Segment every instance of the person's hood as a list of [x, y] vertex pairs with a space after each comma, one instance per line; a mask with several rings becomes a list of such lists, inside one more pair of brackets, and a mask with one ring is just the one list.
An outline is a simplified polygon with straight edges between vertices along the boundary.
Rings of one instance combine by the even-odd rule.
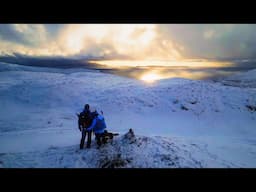
[[99, 120], [103, 120], [105, 118], [101, 115], [99, 113], [97, 117]]

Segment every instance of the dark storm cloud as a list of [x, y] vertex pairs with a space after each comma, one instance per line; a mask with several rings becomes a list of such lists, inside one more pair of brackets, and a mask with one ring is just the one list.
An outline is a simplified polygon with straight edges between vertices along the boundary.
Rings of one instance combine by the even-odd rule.
[[223, 59], [252, 59], [256, 58], [256, 24], [181, 24], [175, 24], [171, 25], [160, 25], [158, 29], [162, 37], [167, 39], [171, 39], [177, 44], [181, 45], [185, 49], [180, 53], [184, 55], [184, 57], [191, 58]]
[[5, 24], [0, 24], [0, 40], [9, 41], [15, 43], [23, 44], [27, 44], [27, 42], [26, 38], [23, 34], [18, 32], [13, 25]]
[[45, 28], [44, 25], [38, 24], [34, 25], [22, 24], [0, 24], [0, 41], [7, 43], [12, 43], [12, 46], [19, 45], [26, 47], [39, 47], [39, 46], [47, 41], [47, 33]]
[[57, 37], [62, 30], [64, 29], [67, 24], [44, 24], [46, 30], [48, 34], [49, 38], [53, 39]]

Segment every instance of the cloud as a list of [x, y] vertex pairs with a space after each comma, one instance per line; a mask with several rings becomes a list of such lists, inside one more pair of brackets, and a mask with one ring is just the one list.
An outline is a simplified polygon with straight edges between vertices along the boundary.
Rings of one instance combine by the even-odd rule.
[[2, 25], [0, 33], [1, 39], [1, 43], [0, 47], [2, 51], [11, 52], [19, 52], [23, 54], [34, 55], [43, 55], [84, 56], [88, 56], [110, 58], [125, 58], [148, 59], [172, 59], [180, 56], [178, 52], [174, 49], [171, 41], [162, 41], [158, 34], [156, 33], [157, 25], [151, 24], [89, 24], [79, 25], [81, 24], [57, 25], [47, 24], [45, 25]]
[[36, 55], [57, 55], [63, 53], [59, 44], [58, 39], [59, 39], [58, 35], [65, 25], [37, 25], [15, 24], [8, 25], [6, 24], [0, 26], [0, 40], [1, 42], [0, 47], [3, 52], [19, 52], [23, 54]]
[[99, 25], [92, 24], [88, 25], [68, 25], [61, 35], [59, 42], [62, 46], [63, 51], [70, 54], [85, 54], [103, 56], [109, 57], [117, 55], [125, 55], [131, 58], [141, 58], [159, 56], [158, 46], [154, 46], [157, 35], [155, 30], [156, 26], [151, 24], [150, 25], [124, 24], [109, 24]]
[[217, 60], [240, 59], [256, 59], [256, 24], [43, 24], [0, 24], [0, 48], [2, 54], [16, 52], [24, 54], [37, 56], [41, 55], [50, 56], [72, 56], [81, 57], [85, 56], [110, 58], [151, 59], [176, 60], [185, 59], [213, 59]]
[[208, 30], [204, 31], [204, 38], [206, 39], [210, 39], [214, 38], [215, 34], [216, 36], [216, 31], [214, 30]]
[[240, 59], [249, 58], [254, 59], [256, 52], [256, 25], [252, 24], [176, 24], [170, 25], [159, 25], [158, 31], [163, 38], [170, 39], [174, 41], [178, 44], [183, 46], [185, 48], [180, 53], [186, 58], [196, 58], [219, 59]]
[[11, 42], [15, 44], [20, 44], [25, 46], [34, 47], [38, 46], [43, 43], [47, 40], [46, 35], [46, 31], [44, 25], [38, 25], [18, 24], [1, 24], [0, 27], [0, 37], [1, 41], [6, 41]]

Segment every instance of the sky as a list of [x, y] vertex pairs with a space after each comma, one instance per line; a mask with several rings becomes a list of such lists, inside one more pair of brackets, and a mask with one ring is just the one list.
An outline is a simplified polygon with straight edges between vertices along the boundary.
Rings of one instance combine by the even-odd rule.
[[233, 59], [246, 59], [251, 60], [256, 59], [256, 24], [0, 24], [0, 55], [9, 54], [14, 52], [32, 56], [42, 56], [95, 57], [119, 60], [119, 59], [146, 60], [165, 60], [198, 59], [228, 60]]
[[[125, 75], [142, 79], [157, 79], [175, 77], [184, 77], [203, 78], [211, 76], [216, 71], [202, 71], [202, 67], [213, 68], [226, 68], [250, 66], [250, 68], [256, 68], [256, 24], [0, 24], [0, 57], [1, 61], [8, 55], [20, 55], [25, 56], [25, 59], [18, 58], [22, 64], [27, 63], [39, 63], [39, 60], [27, 60], [26, 56], [31, 58], [49, 58], [49, 61], [44, 60], [48, 66], [53, 63], [51, 59], [58, 57], [76, 59], [79, 61], [78, 66], [85, 63], [80, 63], [81, 59], [89, 60], [89, 64], [99, 64], [114, 68], [137, 67], [143, 68], [134, 72], [129, 71], [130, 69], [124, 71]], [[168, 75], [166, 69], [148, 68], [143, 67], [156, 67], [162, 66], [169, 67], [185, 67], [175, 73], [174, 68], [168, 69]], [[224, 75], [229, 75], [231, 71], [224, 70], [219, 71], [217, 76]], [[66, 64], [75, 65], [75, 62], [66, 59]], [[63, 65], [64, 60], [59, 60], [58, 66]], [[196, 73], [190, 68], [199, 68]], [[54, 64], [57, 66], [56, 59]]]

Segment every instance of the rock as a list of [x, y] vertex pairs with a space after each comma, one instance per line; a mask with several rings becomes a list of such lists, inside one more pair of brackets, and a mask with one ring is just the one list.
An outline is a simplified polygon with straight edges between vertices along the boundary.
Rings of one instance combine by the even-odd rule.
[[256, 111], [256, 106], [248, 105], [246, 105], [247, 109], [252, 112]]
[[184, 110], [186, 110], [187, 112], [188, 108], [183, 105], [181, 105], [181, 109]]
[[135, 142], [136, 140], [136, 139], [133, 129], [130, 128], [128, 132], [124, 135], [124, 139], [129, 141], [130, 144]]

